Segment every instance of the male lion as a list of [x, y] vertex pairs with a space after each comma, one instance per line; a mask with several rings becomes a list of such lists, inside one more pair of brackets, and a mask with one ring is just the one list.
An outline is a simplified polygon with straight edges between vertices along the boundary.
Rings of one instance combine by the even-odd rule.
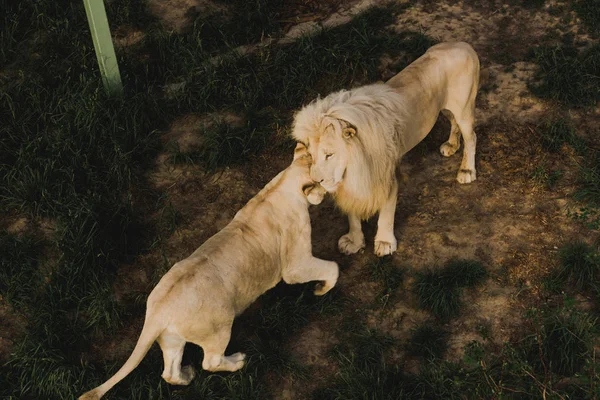
[[323, 98], [317, 98], [294, 115], [293, 134], [296, 140], [305, 144], [312, 156], [311, 177], [333, 195], [337, 204], [349, 217], [349, 232], [339, 239], [338, 246], [341, 253], [354, 254], [366, 246], [360, 222], [379, 212], [378, 225], [374, 246], [375, 255], [382, 256], [393, 253], [398, 246], [394, 233], [394, 219], [398, 192], [397, 171], [402, 156], [424, 139], [435, 124], [440, 111], [451, 121], [450, 139], [440, 146], [441, 155], [449, 157], [459, 149], [461, 132], [465, 145], [462, 162], [457, 175], [458, 183], [470, 183], [476, 179], [475, 158], [476, 136], [473, 131], [475, 102], [480, 76], [480, 66], [477, 54], [468, 43], [449, 43], [433, 45], [420, 57], [388, 81], [333, 93]]
[[229, 341], [233, 320], [259, 296], [282, 280], [288, 283], [301, 283], [316, 280], [320, 281], [315, 290], [316, 295], [324, 295], [336, 284], [339, 272], [337, 263], [312, 257], [311, 228], [308, 205], [320, 203], [326, 192], [310, 178], [309, 169], [311, 159], [304, 146], [298, 144], [292, 164], [280, 173], [240, 210], [226, 227], [209, 239], [186, 259], [175, 264], [163, 277], [148, 297], [144, 327], [131, 356], [116, 374], [103, 384], [79, 397], [80, 400], [98, 399], [133, 370], [141, 361], [155, 340], [160, 344], [164, 359], [164, 371], [161, 376], [170, 384], [187, 385], [195, 375], [192, 366], [180, 367], [185, 343], [191, 341], [204, 349], [203, 369], [210, 371], [236, 371], [244, 365], [245, 355], [239, 352], [225, 357], [224, 353]]

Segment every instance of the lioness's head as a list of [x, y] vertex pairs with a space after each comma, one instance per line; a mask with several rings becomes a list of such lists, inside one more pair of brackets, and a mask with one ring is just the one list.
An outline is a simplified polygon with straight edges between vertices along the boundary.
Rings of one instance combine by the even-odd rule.
[[320, 125], [311, 127], [319, 134], [304, 135], [305, 144], [303, 143], [307, 148], [312, 158], [312, 164], [310, 170], [310, 175], [313, 180], [320, 183], [328, 192], [335, 192], [344, 179], [349, 160], [350, 144], [356, 134], [356, 128], [348, 122], [334, 117], [325, 116], [319, 119]]
[[301, 143], [297, 143], [294, 153], [294, 157], [293, 166], [296, 166], [295, 171], [300, 184], [301, 189], [310, 204], [317, 205], [321, 203], [326, 193], [326, 191], [319, 183], [310, 178], [310, 170], [312, 162], [312, 158], [306, 147]]

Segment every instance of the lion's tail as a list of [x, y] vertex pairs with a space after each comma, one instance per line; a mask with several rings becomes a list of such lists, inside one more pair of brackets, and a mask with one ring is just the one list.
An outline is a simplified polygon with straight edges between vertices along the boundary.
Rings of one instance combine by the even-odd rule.
[[489, 68], [485, 68], [480, 71], [478, 89], [479, 89], [483, 86], [488, 82], [490, 77], [490, 73]]
[[90, 391], [85, 393], [78, 398], [78, 400], [96, 400], [101, 398], [104, 394], [136, 368], [145, 356], [154, 342], [162, 332], [164, 330], [162, 327], [153, 329], [151, 328], [147, 317], [142, 331], [133, 352], [123, 366], [111, 378], [101, 385]]

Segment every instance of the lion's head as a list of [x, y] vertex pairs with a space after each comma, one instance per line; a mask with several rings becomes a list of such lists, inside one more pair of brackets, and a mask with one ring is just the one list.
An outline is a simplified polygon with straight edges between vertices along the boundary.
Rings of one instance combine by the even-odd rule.
[[336, 197], [337, 204], [343, 209], [366, 217], [373, 214], [387, 197], [393, 180], [399, 155], [396, 130], [402, 122], [403, 113], [397, 109], [400, 101], [393, 89], [384, 84], [373, 84], [350, 90], [342, 90], [315, 100], [301, 109], [295, 114], [292, 130], [292, 134], [297, 141], [303, 143], [312, 157], [310, 176]]
[[321, 130], [322, 134], [320, 136], [308, 137], [305, 144], [312, 158], [312, 164], [310, 170], [310, 175], [311, 179], [321, 184], [327, 191], [332, 193], [336, 191], [344, 178], [347, 167], [350, 160], [351, 150], [351, 143], [350, 142], [356, 133], [356, 128], [346, 121], [330, 117], [324, 117], [321, 121], [323, 126]]

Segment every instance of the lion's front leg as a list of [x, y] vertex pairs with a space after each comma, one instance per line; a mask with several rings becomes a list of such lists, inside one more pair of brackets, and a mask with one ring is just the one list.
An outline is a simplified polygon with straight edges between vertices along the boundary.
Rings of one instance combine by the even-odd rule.
[[348, 214], [349, 226], [349, 232], [341, 237], [338, 242], [338, 247], [340, 252], [347, 255], [354, 254], [365, 248], [365, 242], [364, 235], [362, 231], [361, 220], [359, 217], [354, 214]]
[[395, 180], [388, 198], [379, 213], [377, 233], [375, 237], [374, 250], [375, 254], [379, 257], [391, 254], [397, 250], [397, 241], [394, 234], [394, 220], [397, 201], [398, 185]]

